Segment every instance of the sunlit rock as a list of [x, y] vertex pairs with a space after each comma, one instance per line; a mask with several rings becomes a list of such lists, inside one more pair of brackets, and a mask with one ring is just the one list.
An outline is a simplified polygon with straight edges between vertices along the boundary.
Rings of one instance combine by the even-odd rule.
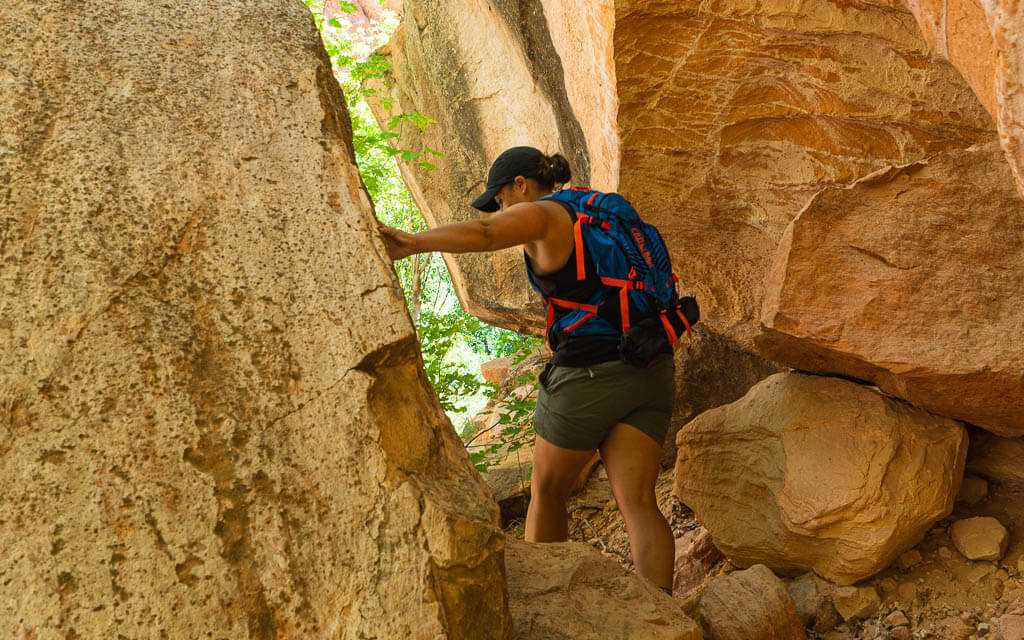
[[873, 382], [885, 391], [929, 411], [968, 422], [1004, 436], [1024, 435], [1024, 355], [1016, 339], [1024, 334], [1024, 318], [1018, 301], [1024, 293], [1024, 208], [1000, 149], [994, 144], [943, 154], [924, 164], [887, 171], [846, 189], [832, 189], [819, 194], [788, 228], [769, 278], [759, 348], [774, 360], [804, 370], [848, 376]]
[[882, 2], [805, 2], [801, 0], [744, 0], [736, 2], [652, 2], [633, 0], [616, 4], [615, 49], [621, 143], [621, 190], [666, 236], [679, 277], [699, 295], [708, 325], [748, 348], [757, 330], [766, 270], [787, 225], [822, 187], [849, 184], [882, 167], [919, 161], [936, 153], [994, 139], [994, 124], [954, 67], [930, 51], [912, 14]]
[[1014, 175], [1019, 193], [1024, 194], [1024, 99], [1019, 88], [1024, 76], [1024, 61], [1020, 49], [1024, 35], [1024, 14], [1017, 3], [1004, 0], [945, 0], [941, 3], [925, 0], [903, 0], [914, 13], [929, 44], [940, 55], [949, 59], [960, 72], [997, 123], [1001, 142]]
[[510, 627], [504, 588], [503, 540], [494, 504], [429, 387], [417, 354], [416, 338], [353, 161], [349, 116], [310, 15], [302, 3], [279, 0], [168, 3], [83, 1], [58, 5], [17, 0], [0, 5], [0, 325], [0, 627], [5, 638], [172, 638], [505, 637]]
[[717, 548], [736, 566], [765, 565], [778, 572], [797, 573], [808, 570], [839, 584], [852, 584], [887, 567], [901, 553], [917, 544], [931, 525], [951, 512], [963, 472], [968, 440], [963, 426], [953, 420], [937, 417], [849, 381], [827, 377], [790, 373], [774, 375], [754, 386], [741, 400], [703, 413], [679, 432], [674, 493], [709, 531]]
[[[415, 111], [437, 121], [421, 131], [411, 121], [400, 127], [399, 147], [427, 154], [422, 158], [439, 168], [428, 172], [412, 163], [401, 163], [402, 173], [419, 208], [431, 227], [484, 215], [469, 206], [482, 191], [490, 162], [507, 147], [524, 144], [565, 155], [573, 168], [575, 182], [614, 191], [618, 176], [618, 135], [613, 123], [616, 106], [614, 71], [610, 35], [615, 18], [609, 1], [576, 4], [550, 1], [525, 4], [479, 0], [416, 0], [404, 2], [405, 20], [386, 49], [392, 65], [389, 87], [374, 85], [393, 100], [390, 111], [378, 101], [372, 101], [378, 119], [387, 124], [392, 116]], [[466, 310], [490, 323], [509, 328], [540, 330], [545, 324], [540, 302], [525, 281], [521, 248], [490, 254], [444, 255], [461, 303]], [[427, 149], [443, 152], [443, 158], [430, 153]]]

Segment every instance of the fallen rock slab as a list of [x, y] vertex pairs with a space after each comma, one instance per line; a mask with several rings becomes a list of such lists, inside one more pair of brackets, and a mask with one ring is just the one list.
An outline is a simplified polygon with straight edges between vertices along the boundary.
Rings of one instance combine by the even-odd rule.
[[803, 640], [807, 638], [803, 623], [794, 603], [782, 581], [765, 565], [755, 565], [750, 568], [714, 578], [708, 584], [699, 605], [701, 625], [706, 637], [716, 640]]
[[796, 573], [811, 570], [838, 584], [851, 584], [887, 567], [898, 555], [917, 544], [932, 524], [950, 513], [962, 474], [967, 445], [966, 430], [956, 421], [935, 416], [847, 380], [785, 372], [771, 377], [754, 386], [741, 400], [703, 413], [679, 432], [674, 492], [710, 532], [717, 546], [737, 567], [764, 564], [780, 572]]
[[937, 155], [926, 163], [883, 171], [848, 188], [827, 189], [816, 196], [786, 230], [769, 277], [758, 346], [766, 357], [798, 369], [871, 381], [884, 391], [935, 414], [952, 417], [1004, 436], [1024, 436], [1024, 352], [1011, 336], [1024, 336], [1024, 317], [1017, 302], [1024, 294], [1024, 207], [1001, 148], [995, 142]]
[[976, 429], [970, 429], [970, 443], [966, 466], [966, 470], [995, 482], [1015, 487], [1024, 487], [1024, 465], [1020, 464], [1024, 457], [1024, 438], [1001, 437]]
[[698, 526], [675, 539], [675, 565], [673, 583], [673, 595], [685, 602], [687, 607], [697, 604], [696, 596], [707, 581], [709, 569], [725, 557], [714, 545], [710, 535], [704, 527]]
[[992, 517], [975, 517], [958, 520], [951, 526], [950, 533], [955, 547], [969, 560], [978, 560], [997, 561], [1002, 558], [1008, 545], [1009, 537], [1006, 528], [996, 519]]
[[585, 544], [573, 542], [555, 543], [531, 543], [508, 539], [505, 558], [508, 578], [509, 604], [515, 630], [521, 640], [607, 640], [611, 638], [645, 640], [701, 640], [701, 628], [684, 613], [678, 600], [662, 592], [646, 580], [622, 568], [618, 563]]
[[485, 381], [494, 384], [499, 384], [503, 382], [508, 378], [510, 370], [515, 364], [515, 358], [512, 356], [506, 356], [485, 362], [480, 365], [481, 374]]

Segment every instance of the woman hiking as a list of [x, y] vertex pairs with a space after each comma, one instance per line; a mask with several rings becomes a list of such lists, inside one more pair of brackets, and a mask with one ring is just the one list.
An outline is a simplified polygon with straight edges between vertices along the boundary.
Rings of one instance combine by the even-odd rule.
[[[584, 466], [599, 449], [619, 509], [625, 521], [636, 571], [666, 592], [671, 593], [675, 542], [670, 528], [656, 502], [655, 483], [660, 470], [661, 448], [668, 427], [674, 401], [674, 365], [671, 350], [658, 354], [650, 365], [642, 368], [623, 363], [618, 352], [619, 340], [605, 337], [583, 337], [554, 343], [551, 364], [542, 376], [533, 425], [536, 432], [530, 501], [527, 513], [525, 539], [531, 542], [566, 541], [568, 533], [566, 502], [573, 486]], [[417, 253], [438, 251], [450, 253], [491, 252], [522, 244], [529, 276], [546, 297], [568, 297], [567, 290], [579, 286], [575, 264], [574, 214], [569, 206], [555, 200], [540, 200], [571, 179], [569, 164], [560, 153], [549, 156], [532, 147], [519, 146], [508, 149], [496, 158], [488, 173], [485, 192], [471, 205], [494, 216], [447, 225], [412, 235], [380, 224], [380, 231], [393, 261]]]

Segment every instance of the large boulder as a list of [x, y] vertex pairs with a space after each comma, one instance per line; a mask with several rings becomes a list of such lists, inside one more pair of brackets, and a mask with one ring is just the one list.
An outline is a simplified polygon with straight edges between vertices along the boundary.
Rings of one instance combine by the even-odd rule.
[[953, 420], [934, 416], [847, 380], [794, 373], [777, 374], [757, 384], [739, 401], [705, 412], [679, 432], [674, 494], [690, 508], [711, 534], [717, 547], [738, 567], [764, 564], [778, 572], [795, 573], [811, 570], [838, 584], [851, 584], [888, 566], [901, 553], [916, 544], [935, 521], [950, 514], [963, 471], [967, 445], [965, 429]]
[[510, 606], [516, 631], [523, 640], [606, 640], [610, 639], [647, 640], [701, 640], [701, 628], [684, 613], [679, 601], [661, 592], [651, 583], [622, 567], [613, 559], [602, 555], [590, 546], [576, 542], [550, 543], [530, 543], [509, 539], [506, 555]]
[[507, 637], [511, 629], [504, 584], [503, 544], [495, 506], [429, 387], [418, 356], [416, 337], [355, 167], [345, 104], [309, 13], [299, 1], [223, 0], [181, 3], [13, 0], [0, 4], [0, 415], [0, 625], [5, 637], [167, 638]]
[[1024, 435], [1024, 354], [1017, 343], [1024, 332], [1024, 319], [1018, 301], [1024, 294], [1024, 209], [999, 146], [994, 142], [980, 147], [941, 154], [928, 162], [882, 172], [847, 189], [830, 189], [818, 195], [790, 225], [768, 281], [759, 346], [770, 358], [797, 368], [872, 381], [883, 390], [931, 412], [959, 419], [1005, 436]]

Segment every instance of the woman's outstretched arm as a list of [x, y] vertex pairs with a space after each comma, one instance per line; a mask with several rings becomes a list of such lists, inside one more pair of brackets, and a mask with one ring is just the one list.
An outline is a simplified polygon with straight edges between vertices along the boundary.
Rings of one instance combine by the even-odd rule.
[[449, 253], [490, 252], [543, 239], [547, 233], [548, 216], [542, 207], [534, 202], [523, 202], [508, 207], [504, 211], [488, 218], [455, 223], [413, 234], [379, 224], [379, 230], [387, 246], [390, 258], [396, 260], [418, 253], [437, 251]]

